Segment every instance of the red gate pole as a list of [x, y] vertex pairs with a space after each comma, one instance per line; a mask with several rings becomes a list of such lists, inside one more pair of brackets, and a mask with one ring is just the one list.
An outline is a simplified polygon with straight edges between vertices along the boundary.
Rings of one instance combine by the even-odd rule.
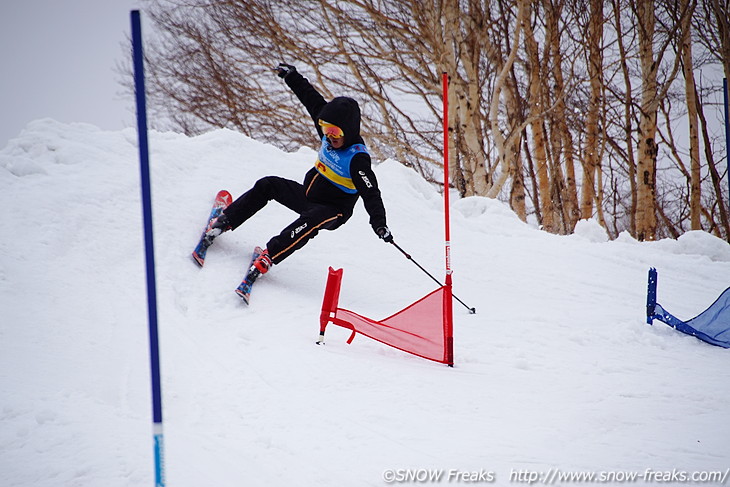
[[320, 333], [316, 345], [324, 344], [324, 338], [326, 326], [335, 316], [337, 311], [343, 273], [343, 269], [334, 269], [330, 266], [327, 280], [320, 317]]
[[446, 270], [444, 300], [443, 307], [443, 313], [445, 344], [445, 362], [451, 367], [453, 367], [453, 330], [452, 285], [451, 253], [450, 230], [449, 195], [449, 149], [448, 145], [449, 133], [448, 104], [448, 85], [449, 81], [447, 72], [442, 72], [442, 79], [443, 105], [443, 154], [444, 176], [444, 203], [445, 225], [445, 266]]

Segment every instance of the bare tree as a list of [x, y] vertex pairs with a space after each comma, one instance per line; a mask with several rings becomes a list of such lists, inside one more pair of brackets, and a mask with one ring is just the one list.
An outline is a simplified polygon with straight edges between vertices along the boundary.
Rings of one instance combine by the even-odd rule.
[[603, 70], [602, 42], [603, 36], [603, 9], [601, 0], [590, 0], [589, 4], [586, 38], [588, 46], [587, 55], [588, 78], [590, 86], [590, 98], [587, 106], [586, 125], [586, 137], [583, 161], [583, 178], [581, 204], [581, 212], [582, 218], [587, 219], [593, 216], [598, 170], [600, 163], [599, 145], [600, 145], [599, 131], [600, 113], [602, 96]]
[[695, 79], [693, 65], [691, 30], [691, 20], [696, 4], [696, 0], [680, 0], [679, 11], [687, 11], [681, 30], [680, 55], [685, 83], [685, 93], [689, 134], [690, 176], [690, 208], [691, 230], [698, 230], [702, 229], [701, 220], [701, 172], [698, 121]]
[[[326, 96], [347, 95], [359, 99], [363, 112], [362, 129], [375, 159], [394, 158], [437, 184], [441, 161], [441, 72], [450, 76], [449, 113], [451, 184], [464, 196], [477, 195], [506, 200], [522, 220], [539, 222], [548, 232], [571, 233], [579, 218], [597, 218], [613, 237], [625, 229], [642, 241], [677, 234], [688, 228], [703, 228], [730, 239], [723, 185], [722, 146], [709, 128], [703, 111], [716, 91], [704, 88], [694, 73], [698, 63], [720, 65], [729, 74], [728, 0], [544, 0], [184, 0], [148, 0], [155, 38], [147, 50], [150, 105], [160, 128], [173, 128], [192, 135], [216, 127], [226, 127], [290, 150], [312, 143], [311, 120], [271, 69], [281, 61], [296, 65]], [[691, 135], [689, 142], [674, 138], [671, 122], [686, 115]], [[675, 81], [681, 69], [684, 84]]]
[[[639, 31], [639, 56], [641, 64], [642, 88], [640, 106], [640, 119], [639, 123], [637, 205], [636, 211], [637, 239], [642, 240], [655, 240], [657, 225], [656, 184], [656, 169], [658, 149], [656, 141], [658, 105], [665, 96], [678, 72], [680, 57], [675, 57], [671, 70], [661, 83], [658, 77], [662, 61], [673, 36], [679, 28], [678, 22], [671, 25], [663, 34], [660, 44], [655, 48], [656, 22], [657, 24], [655, 0], [633, 0]], [[689, 13], [685, 7], [680, 17], [682, 22]]]

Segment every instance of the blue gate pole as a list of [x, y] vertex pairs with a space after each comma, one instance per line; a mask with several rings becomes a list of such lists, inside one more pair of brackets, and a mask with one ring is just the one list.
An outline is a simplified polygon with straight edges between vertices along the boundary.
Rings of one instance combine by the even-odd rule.
[[656, 268], [650, 268], [648, 275], [647, 297], [646, 312], [646, 319], [648, 324], [652, 325], [654, 321], [657, 298], [657, 280], [658, 278]]
[[131, 15], [134, 74], [136, 98], [142, 197], [146, 268], [149, 331], [153, 412], [153, 435], [155, 466], [155, 487], [164, 487], [165, 483], [164, 468], [164, 450], [160, 370], [157, 313], [156, 284], [153, 238], [151, 188], [149, 164], [147, 122], [140, 15], [138, 10], [132, 10]]

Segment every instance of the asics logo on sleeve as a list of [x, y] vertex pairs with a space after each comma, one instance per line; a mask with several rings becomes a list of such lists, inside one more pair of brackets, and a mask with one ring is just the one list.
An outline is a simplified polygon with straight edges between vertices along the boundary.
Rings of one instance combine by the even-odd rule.
[[371, 182], [369, 180], [364, 171], [358, 171], [362, 179], [368, 188], [372, 188], [373, 187]]

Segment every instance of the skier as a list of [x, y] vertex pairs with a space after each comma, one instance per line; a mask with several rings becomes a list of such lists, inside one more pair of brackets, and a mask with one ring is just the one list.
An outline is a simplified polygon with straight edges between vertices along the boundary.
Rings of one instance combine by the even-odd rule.
[[280, 263], [295, 251], [301, 248], [321, 230], [335, 230], [351, 217], [358, 196], [362, 197], [366, 210], [370, 217], [369, 222], [377, 236], [387, 242], [394, 241], [386, 222], [386, 215], [375, 175], [371, 168], [371, 159], [360, 133], [360, 110], [356, 100], [346, 97], [337, 97], [329, 102], [290, 64], [281, 63], [274, 69], [308, 110], [322, 143], [315, 164], [305, 175], [303, 184], [276, 176], [268, 176], [257, 181], [253, 187], [229, 205], [213, 223], [205, 238], [210, 243], [223, 232], [235, 229], [264, 207], [269, 201], [274, 200], [299, 214], [297, 219], [268, 241], [266, 248], [252, 263], [244, 281], [250, 287], [259, 275], [266, 273], [272, 265]]

